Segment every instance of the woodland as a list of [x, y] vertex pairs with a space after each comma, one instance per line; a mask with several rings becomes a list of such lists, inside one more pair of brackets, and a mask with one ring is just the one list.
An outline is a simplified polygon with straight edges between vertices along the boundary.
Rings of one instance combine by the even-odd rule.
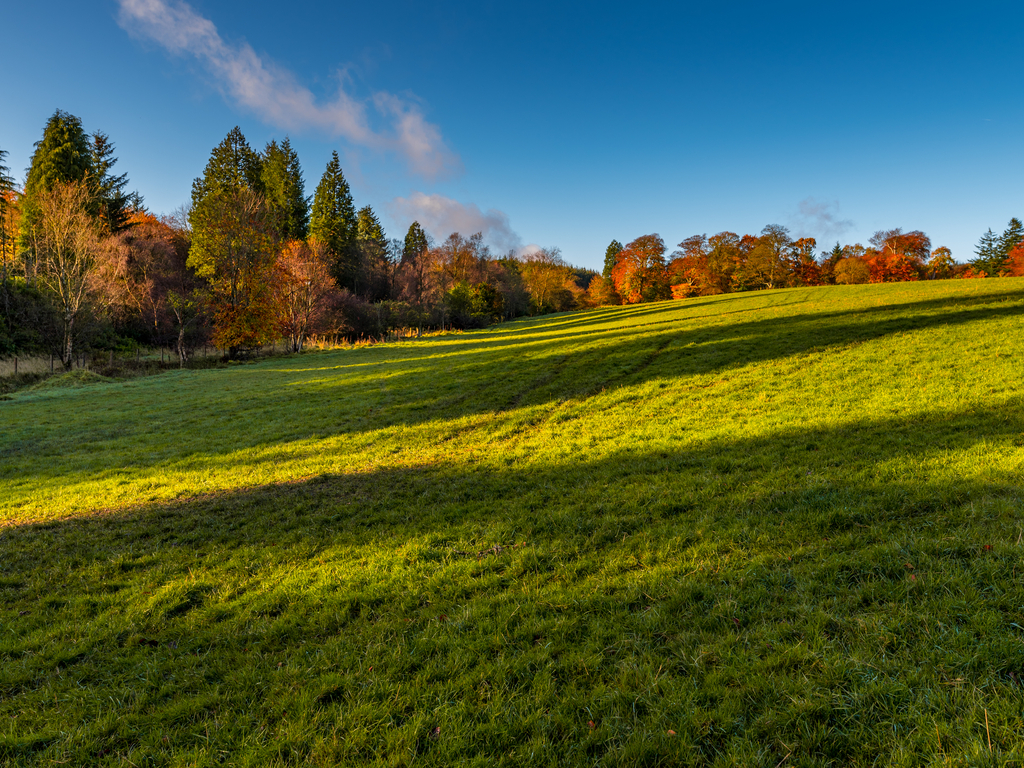
[[285, 339], [286, 348], [299, 353], [310, 338], [338, 340], [381, 339], [398, 330], [479, 328], [497, 321], [569, 310], [787, 287], [1024, 275], [1024, 225], [1014, 217], [1001, 235], [985, 232], [970, 263], [958, 264], [947, 247], [934, 247], [926, 233], [896, 228], [875, 233], [867, 244], [839, 245], [820, 253], [815, 238], [792, 238], [785, 226], [769, 225], [756, 235], [726, 232], [688, 237], [670, 254], [657, 233], [608, 244], [602, 273], [566, 264], [557, 248], [493, 254], [481, 234], [452, 233], [437, 242], [415, 221], [402, 238], [388, 238], [372, 206], [357, 207], [335, 151], [312, 195], [307, 195], [301, 163], [288, 138], [255, 151], [236, 126], [212, 151], [206, 167], [193, 183], [190, 203], [166, 216], [148, 211], [140, 194], [129, 192], [128, 174], [116, 174], [115, 144], [104, 132], [87, 133], [80, 119], [59, 109], [48, 119], [22, 185], [16, 185], [0, 148], [0, 357], [48, 354], [70, 370], [78, 354], [172, 348], [182, 366], [201, 348], [214, 347], [233, 360]]

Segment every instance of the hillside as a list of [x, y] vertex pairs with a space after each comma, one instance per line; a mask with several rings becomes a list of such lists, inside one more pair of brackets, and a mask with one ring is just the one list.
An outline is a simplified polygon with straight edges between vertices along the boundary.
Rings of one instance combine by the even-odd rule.
[[1024, 541], [1024, 405], [1020, 393], [1024, 280], [1005, 279], [781, 290], [555, 315], [406, 343], [281, 358], [221, 370], [181, 371], [136, 380], [19, 393], [0, 407], [0, 758], [11, 765], [504, 765], [1018, 765], [1024, 758]]

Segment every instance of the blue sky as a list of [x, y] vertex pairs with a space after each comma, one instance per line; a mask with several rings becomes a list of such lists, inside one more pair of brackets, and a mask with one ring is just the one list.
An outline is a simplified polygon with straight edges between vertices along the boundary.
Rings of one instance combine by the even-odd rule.
[[373, 205], [391, 236], [402, 237], [414, 217], [436, 237], [482, 229], [495, 250], [532, 245], [558, 247], [571, 263], [600, 269], [606, 244], [657, 231], [671, 248], [689, 235], [722, 231], [754, 234], [767, 224], [785, 224], [795, 236], [817, 236], [820, 250], [840, 242], [864, 242], [879, 228], [921, 229], [965, 262], [985, 229], [1002, 230], [1012, 215], [1024, 218], [1024, 105], [1019, 84], [1024, 62], [1021, 3], [936, 4], [932, 3], [719, 3], [397, 2], [300, 4], [156, 0], [103, 0], [90, 4], [57, 0], [47, 4], [18, 4], [3, 11], [6, 60], [20, 63], [3, 78], [0, 145], [19, 179], [48, 118], [57, 107], [79, 116], [88, 131], [103, 130], [116, 143], [119, 167], [158, 214], [184, 204], [212, 149], [236, 123], [257, 150], [272, 138], [292, 137], [311, 194], [334, 148], [339, 151], [358, 206]]

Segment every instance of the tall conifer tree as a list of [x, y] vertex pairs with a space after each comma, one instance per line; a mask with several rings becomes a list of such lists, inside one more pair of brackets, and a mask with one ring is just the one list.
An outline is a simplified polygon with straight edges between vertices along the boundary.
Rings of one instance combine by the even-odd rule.
[[90, 148], [91, 169], [89, 178], [91, 190], [94, 197], [93, 206], [103, 229], [112, 235], [129, 227], [128, 221], [133, 207], [139, 206], [140, 198], [136, 195], [129, 195], [125, 191], [128, 182], [127, 174], [112, 175], [111, 170], [118, 160], [114, 155], [114, 145], [106, 134], [97, 131], [92, 137]]
[[258, 194], [264, 194], [262, 178], [262, 164], [259, 154], [252, 150], [240, 129], [236, 125], [212, 152], [202, 177], [194, 180], [192, 191], [192, 203], [194, 207], [210, 194], [218, 191], [248, 189]]
[[214, 340], [233, 356], [243, 349], [271, 341], [274, 330], [274, 313], [273, 270], [279, 243], [278, 218], [267, 203], [262, 182], [262, 163], [258, 154], [250, 148], [237, 126], [212, 152], [203, 176], [193, 181], [192, 206], [189, 217], [192, 228], [192, 240], [187, 263], [199, 276], [208, 280], [214, 317]]
[[287, 136], [279, 146], [275, 140], [269, 143], [263, 153], [262, 180], [269, 203], [276, 211], [280, 221], [281, 233], [284, 239], [306, 239], [309, 227], [309, 199], [305, 196], [303, 175], [297, 154], [291, 146], [290, 141]]
[[389, 260], [389, 244], [381, 224], [371, 207], [367, 205], [360, 209], [357, 215], [357, 239], [360, 255], [360, 269], [359, 292], [371, 301], [378, 301], [389, 297], [391, 287], [393, 267]]
[[78, 182], [84, 180], [92, 172], [92, 155], [89, 138], [83, 129], [80, 118], [58, 109], [47, 121], [41, 142], [36, 143], [25, 185], [20, 232], [20, 248], [31, 253], [33, 234], [39, 225], [39, 207], [37, 201], [40, 195], [51, 190], [56, 183]]
[[421, 256], [428, 248], [428, 241], [427, 236], [418, 221], [414, 221], [410, 226], [405, 237], [402, 258], [402, 263], [409, 263], [414, 261]]
[[998, 268], [1002, 260], [1000, 259], [998, 249], [999, 244], [996, 236], [990, 227], [987, 232], [981, 237], [975, 249], [976, 257], [970, 263], [978, 270], [992, 276], [998, 273]]
[[604, 265], [602, 276], [606, 279], [610, 279], [614, 268], [616, 264], [618, 254], [623, 250], [623, 245], [616, 240], [612, 240], [606, 250]]
[[360, 209], [357, 216], [357, 237], [362, 242], [372, 242], [383, 249], [387, 249], [387, 239], [379, 219], [373, 211], [371, 206], [367, 205]]
[[1010, 220], [1006, 229], [998, 239], [997, 250], [1000, 260], [1000, 266], [1001, 268], [1011, 250], [1024, 240], [1024, 223], [1019, 219], [1015, 217]]
[[332, 274], [339, 286], [354, 291], [358, 278], [357, 219], [349, 186], [343, 175], [338, 155], [335, 150], [315, 191], [310, 217], [309, 235], [319, 239], [326, 245], [333, 261]]

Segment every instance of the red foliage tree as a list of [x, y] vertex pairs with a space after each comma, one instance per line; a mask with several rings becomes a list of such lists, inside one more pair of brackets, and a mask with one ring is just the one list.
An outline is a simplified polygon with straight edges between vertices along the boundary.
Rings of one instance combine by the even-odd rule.
[[922, 232], [917, 230], [905, 233], [900, 228], [875, 232], [870, 241], [875, 248], [868, 251], [867, 258], [871, 276], [870, 281], [874, 283], [912, 281], [920, 279], [925, 273], [925, 261], [931, 256], [931, 240]]
[[330, 268], [333, 258], [323, 240], [313, 237], [307, 242], [300, 240], [289, 240], [283, 247], [278, 261], [279, 325], [282, 331], [289, 339], [292, 352], [301, 352], [307, 334], [319, 332], [329, 310], [330, 296], [336, 289], [336, 284], [330, 273]]
[[1004, 263], [1004, 268], [1010, 276], [1024, 276], [1024, 241], [1010, 250]]
[[802, 238], [792, 243], [790, 250], [790, 265], [793, 285], [802, 286], [817, 286], [823, 284], [822, 271], [816, 259], [815, 252], [817, 246], [815, 238]]
[[663, 300], [671, 297], [664, 258], [665, 243], [657, 233], [638, 237], [616, 255], [616, 264], [612, 271], [612, 279], [617, 293], [628, 303]]

